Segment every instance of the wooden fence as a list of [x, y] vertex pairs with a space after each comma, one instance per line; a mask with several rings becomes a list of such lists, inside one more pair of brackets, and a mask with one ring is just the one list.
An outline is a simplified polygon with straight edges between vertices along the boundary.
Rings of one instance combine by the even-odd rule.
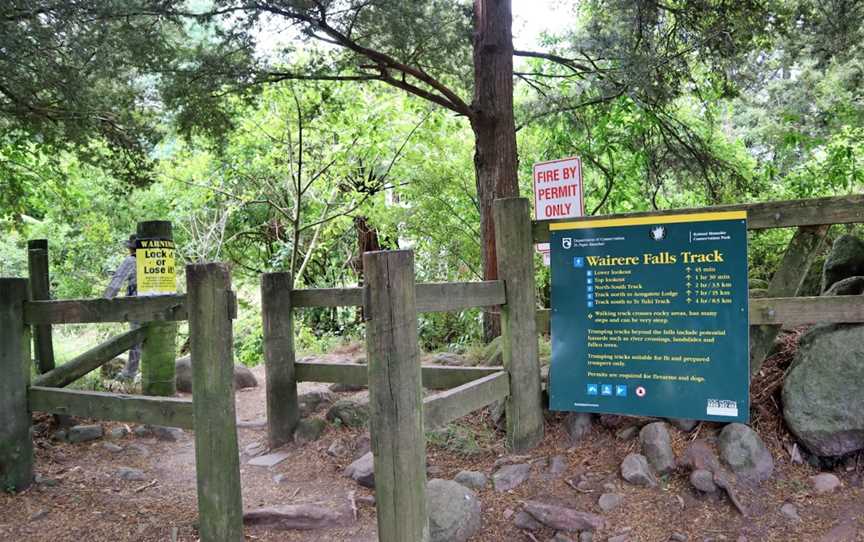
[[[33, 453], [30, 433], [31, 411], [35, 411], [107, 420], [195, 429], [200, 536], [203, 541], [243, 541], [239, 461], [233, 393], [232, 318], [237, 311], [227, 268], [220, 264], [189, 265], [186, 270], [188, 295], [130, 298], [50, 301], [45, 294], [38, 300], [29, 300], [30, 280], [15, 278], [0, 278], [0, 381], [0, 487], [20, 490], [29, 486], [33, 479]], [[61, 389], [140, 341], [149, 339], [148, 323], [188, 320], [190, 329], [194, 400]], [[46, 346], [42, 345], [39, 369], [47, 369], [30, 384], [30, 336], [32, 327], [50, 342], [50, 325], [131, 321], [145, 323], [144, 327], [124, 333], [56, 368]]]
[[[507, 445], [513, 451], [525, 451], [542, 441], [543, 425], [535, 319], [536, 306], [529, 206], [527, 200], [515, 198], [496, 201], [497, 246], [500, 280], [468, 283], [414, 283], [413, 255], [409, 250], [364, 253], [365, 288], [292, 290], [292, 277], [286, 273], [265, 274], [261, 281], [267, 387], [268, 428], [271, 447], [289, 443], [300, 416], [296, 382], [306, 381], [369, 384], [370, 420], [375, 469], [378, 534], [380, 541], [424, 540], [428, 529], [425, 504], [425, 431], [438, 428], [494, 402], [504, 399], [507, 419]], [[421, 366], [418, 358], [417, 313], [451, 311], [500, 305], [502, 317], [503, 367], [481, 367]], [[293, 311], [307, 307], [332, 307], [361, 306], [366, 320], [367, 364], [297, 362], [293, 342]], [[444, 390], [424, 398], [422, 388]]]

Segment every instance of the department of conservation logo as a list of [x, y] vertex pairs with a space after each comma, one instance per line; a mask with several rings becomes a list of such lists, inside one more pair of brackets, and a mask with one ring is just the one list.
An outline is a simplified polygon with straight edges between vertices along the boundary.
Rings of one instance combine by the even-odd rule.
[[572, 238], [568, 237], [564, 237], [566, 238], [562, 238], [562, 245], [563, 249], [570, 249], [572, 246]]
[[654, 226], [649, 231], [649, 236], [652, 240], [656, 241], [660, 241], [666, 238], [666, 228], [663, 226]]

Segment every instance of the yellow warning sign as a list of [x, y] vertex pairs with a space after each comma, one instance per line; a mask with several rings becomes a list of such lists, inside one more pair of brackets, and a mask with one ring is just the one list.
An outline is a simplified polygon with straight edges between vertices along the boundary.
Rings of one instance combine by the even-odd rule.
[[175, 246], [173, 240], [159, 239], [138, 239], [136, 243], [136, 264], [138, 296], [171, 294], [176, 293], [175, 262]]

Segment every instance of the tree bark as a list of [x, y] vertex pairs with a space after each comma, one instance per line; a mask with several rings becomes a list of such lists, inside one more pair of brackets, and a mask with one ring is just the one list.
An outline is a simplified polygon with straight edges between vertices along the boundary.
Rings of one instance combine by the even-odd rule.
[[[495, 198], [518, 197], [517, 154], [513, 108], [513, 57], [511, 0], [474, 0], [475, 27], [473, 52], [475, 81], [471, 120], [472, 129], [475, 135], [475, 154], [474, 161], [478, 200], [480, 209], [483, 274], [485, 280], [496, 280], [498, 276], [495, 242], [495, 227], [491, 208]], [[484, 338], [488, 341], [501, 333], [499, 314], [486, 310], [484, 314]]]

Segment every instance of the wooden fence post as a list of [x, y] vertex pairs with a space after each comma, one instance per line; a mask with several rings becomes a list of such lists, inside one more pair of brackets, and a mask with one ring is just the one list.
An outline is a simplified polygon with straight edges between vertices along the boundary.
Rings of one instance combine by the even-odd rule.
[[413, 255], [411, 251], [368, 252], [363, 255], [366, 284], [364, 314], [367, 321], [366, 329], [372, 448], [374, 457], [378, 534], [381, 542], [426, 541], [429, 536], [425, 491], [426, 481], [425, 438], [422, 407], [421, 372], [419, 355]]
[[266, 397], [268, 432], [270, 446], [274, 448], [281, 446], [291, 441], [299, 419], [299, 408], [295, 370], [295, 354], [293, 336], [294, 331], [291, 298], [293, 280], [290, 273], [266, 273], [261, 277], [261, 294], [266, 383]]
[[[175, 375], [177, 322], [149, 322], [144, 325], [146, 332], [141, 351], [141, 375], [142, 393], [146, 395], [161, 396], [172, 396], [176, 394], [176, 384]], [[137, 223], [137, 236], [139, 240], [146, 239], [173, 240], [172, 225], [169, 221], [147, 221]], [[138, 275], [139, 294], [142, 277]]]
[[[50, 300], [50, 286], [48, 252], [48, 241], [44, 239], [28, 240], [28, 263], [31, 300]], [[40, 374], [46, 373], [55, 367], [52, 334], [52, 328], [50, 324], [34, 326], [33, 333], [34, 351], [37, 369]]]
[[536, 302], [531, 220], [528, 200], [523, 198], [506, 198], [496, 200], [493, 205], [499, 278], [505, 282], [507, 303], [501, 306], [503, 363], [510, 375], [510, 395], [506, 402], [506, 438], [508, 449], [517, 452], [522, 452], [534, 447], [542, 441], [544, 433], [540, 372], [538, 357], [538, 338], [536, 330]]
[[225, 265], [217, 263], [190, 265], [186, 267], [188, 310], [191, 348], [194, 425], [200, 537], [203, 542], [234, 542], [243, 540], [242, 508], [233, 375], [233, 336], [231, 314], [233, 299], [229, 271]]
[[23, 305], [28, 295], [28, 279], [0, 278], [0, 491], [24, 489], [31, 485], [33, 474], [33, 454], [31, 432], [31, 420], [27, 399], [30, 371], [30, 331], [24, 322]]

